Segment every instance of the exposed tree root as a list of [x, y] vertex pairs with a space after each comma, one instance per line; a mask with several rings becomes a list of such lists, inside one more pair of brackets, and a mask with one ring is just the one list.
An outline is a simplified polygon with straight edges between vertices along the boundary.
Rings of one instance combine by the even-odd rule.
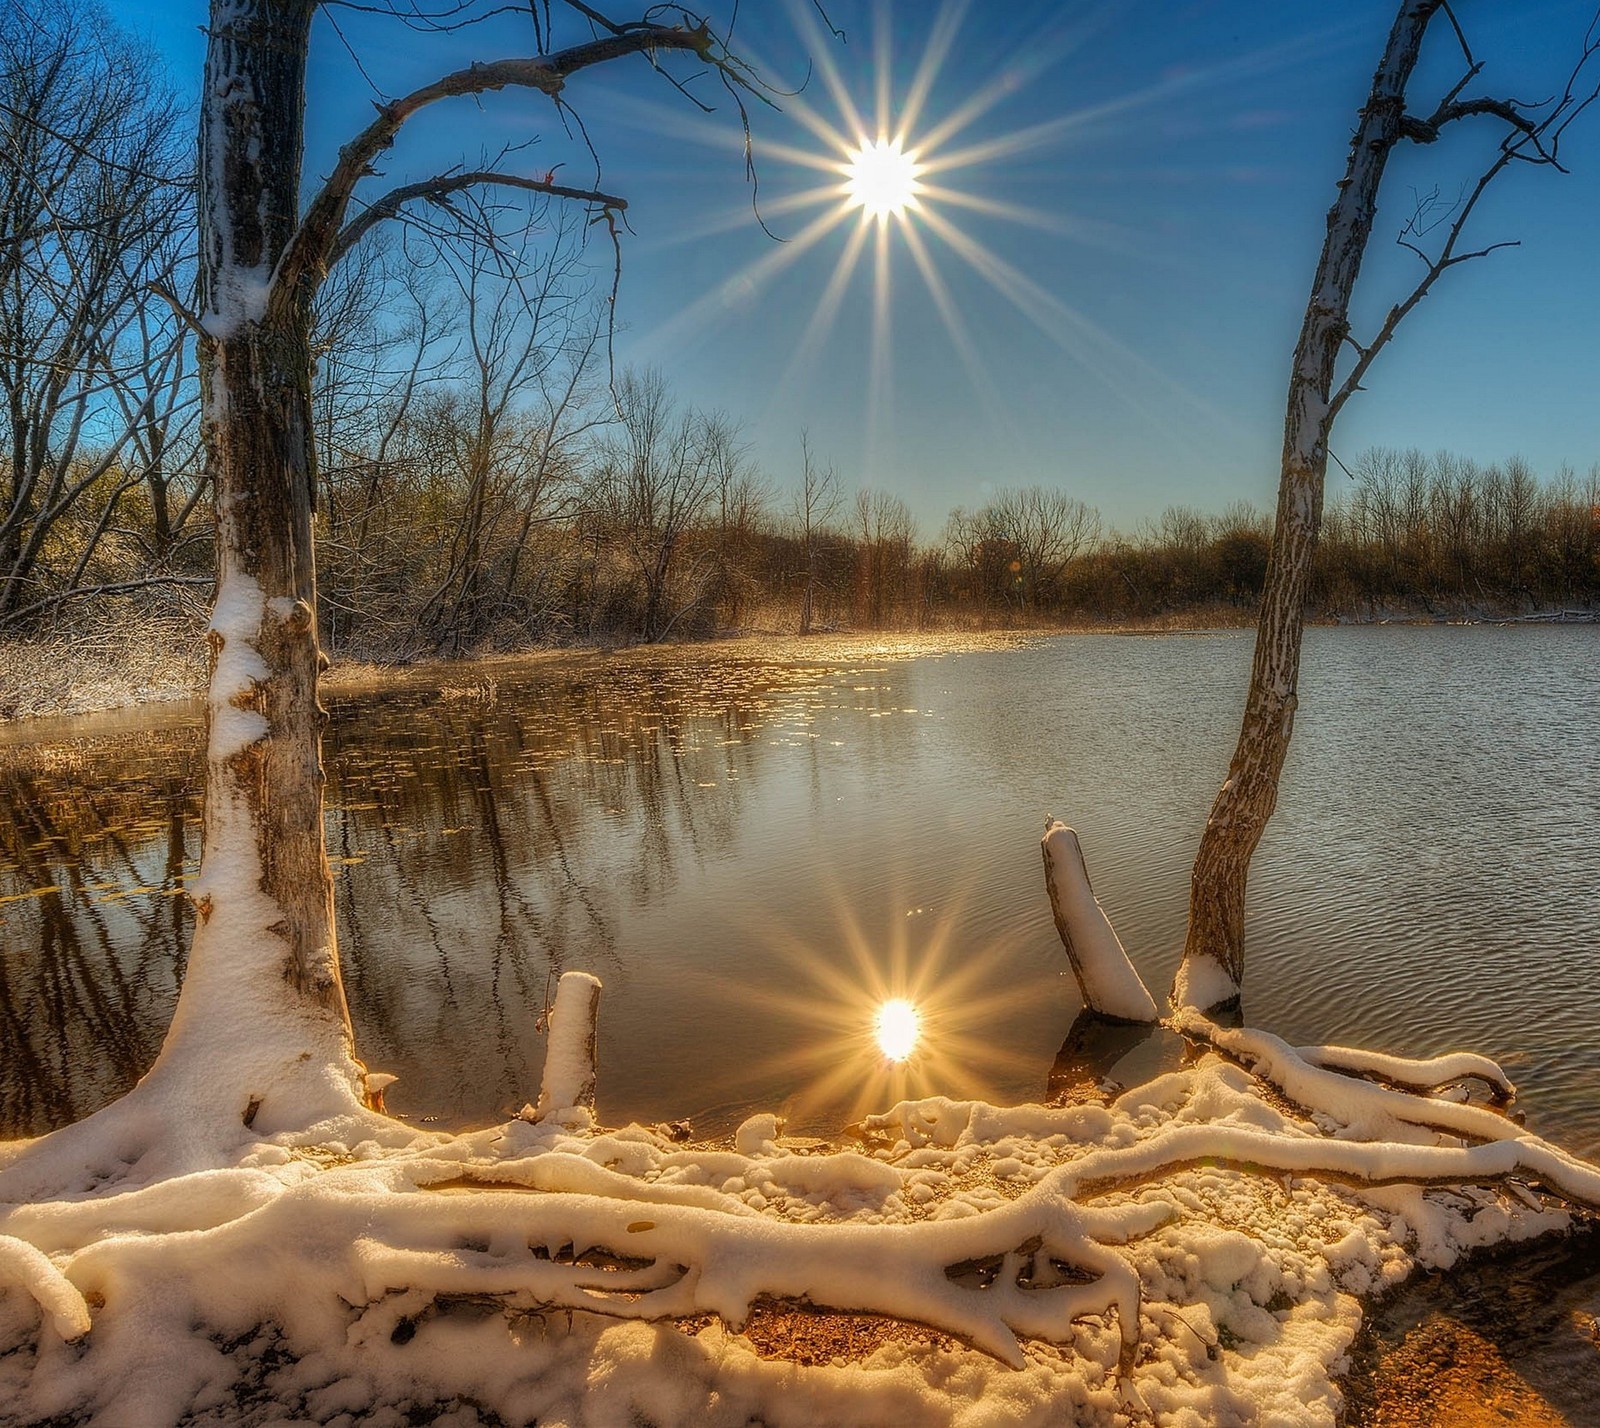
[[[1196, 1212], [1195, 1172], [1268, 1177], [1281, 1197], [1292, 1178], [1368, 1190], [1386, 1186], [1540, 1186], [1574, 1206], [1600, 1210], [1600, 1169], [1558, 1150], [1494, 1110], [1402, 1090], [1472, 1078], [1502, 1096], [1511, 1086], [1494, 1063], [1466, 1055], [1419, 1062], [1338, 1048], [1295, 1049], [1264, 1032], [1226, 1029], [1189, 1010], [1173, 1023], [1306, 1111], [1316, 1126], [1283, 1118], [1241, 1072], [1212, 1061], [1134, 1090], [1113, 1106], [999, 1108], [937, 1099], [904, 1103], [862, 1125], [873, 1153], [787, 1154], [761, 1117], [731, 1152], [684, 1148], [639, 1127], [600, 1133], [586, 1114], [520, 1122], [455, 1138], [422, 1136], [364, 1109], [303, 1132], [256, 1140], [240, 1121], [187, 1168], [149, 1174], [161, 1129], [142, 1114], [107, 1115], [13, 1152], [0, 1175], [0, 1283], [30, 1295], [53, 1334], [130, 1365], [140, 1353], [128, 1306], [147, 1301], [174, 1305], [170, 1334], [204, 1318], [192, 1286], [252, 1276], [264, 1287], [242, 1306], [227, 1297], [230, 1333], [282, 1316], [283, 1285], [308, 1296], [295, 1342], [404, 1345], [430, 1319], [473, 1303], [508, 1318], [571, 1310], [619, 1320], [721, 1320], [736, 1332], [763, 1302], [886, 1317], [928, 1327], [1017, 1369], [1032, 1361], [1026, 1346], [1071, 1344], [1083, 1319], [1116, 1320], [1115, 1374], [1136, 1404], [1135, 1367], [1151, 1342], [1191, 1336], [1215, 1363], [1218, 1335], [1159, 1297], [1141, 1323], [1141, 1277], [1164, 1252], [1146, 1239]], [[1017, 1195], [913, 1211], [935, 1162], [950, 1168], [973, 1145], [991, 1160], [1005, 1144], [1032, 1146], [1035, 1160]], [[582, 1104], [592, 1083], [592, 983], [585, 992], [549, 1101]], [[70, 1151], [82, 1158], [77, 1181], [41, 1195], [20, 1194]], [[1220, 1087], [1233, 1097], [1231, 1113], [1203, 1100], [1180, 1114], [1149, 1111]], [[940, 1172], [946, 1196], [960, 1188], [960, 1169]]]

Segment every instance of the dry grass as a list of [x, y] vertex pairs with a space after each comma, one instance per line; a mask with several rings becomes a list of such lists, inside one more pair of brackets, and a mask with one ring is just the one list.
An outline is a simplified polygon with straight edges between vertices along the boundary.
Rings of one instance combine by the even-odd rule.
[[206, 672], [203, 612], [197, 610], [151, 610], [131, 601], [119, 601], [94, 609], [75, 630], [0, 640], [0, 721], [101, 710], [190, 696], [202, 689]]
[[[538, 661], [590, 657], [606, 661], [659, 659], [666, 648], [690, 648], [785, 661], [887, 659], [1015, 646], [1054, 633], [1169, 633], [1247, 623], [1232, 606], [1139, 622], [995, 628], [968, 622], [915, 631], [832, 631], [804, 637], [788, 632], [751, 633], [674, 645], [540, 647], [460, 660], [432, 659], [389, 665], [338, 657], [322, 683], [334, 695], [417, 686], [435, 687], [444, 700], [494, 704], [501, 674], [516, 675]], [[203, 691], [205, 675], [204, 610], [145, 607], [131, 599], [79, 610], [77, 628], [25, 638], [0, 639], [0, 722], [52, 715], [75, 714], [191, 696]]]

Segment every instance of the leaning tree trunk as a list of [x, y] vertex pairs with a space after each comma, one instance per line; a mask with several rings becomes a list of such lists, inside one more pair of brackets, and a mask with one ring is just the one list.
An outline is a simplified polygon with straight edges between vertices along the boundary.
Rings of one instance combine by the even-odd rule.
[[1276, 804], [1279, 776], [1289, 745], [1295, 711], [1307, 583], [1322, 512], [1328, 438], [1334, 413], [1330, 400], [1336, 359], [1348, 332], [1348, 308], [1372, 226], [1381, 180], [1390, 151], [1401, 137], [1406, 90], [1426, 29], [1441, 0], [1405, 0], [1396, 18], [1359, 123], [1337, 199], [1329, 212], [1327, 233], [1294, 356], [1288, 396], [1278, 504], [1245, 714], [1228, 775], [1213, 805], [1193, 868], [1186, 946], [1172, 994], [1175, 1003], [1206, 1008], [1222, 1005], [1238, 997], [1243, 973], [1243, 932], [1246, 886], [1250, 860]]
[[203, 860], [195, 895], [197, 930], [179, 1005], [156, 1072], [204, 1075], [225, 1112], [265, 1128], [350, 1099], [359, 1083], [335, 943], [331, 878], [323, 841], [318, 646], [311, 520], [314, 485], [308, 291], [286, 291], [271, 278], [298, 222], [306, 54], [314, 3], [214, 1], [211, 11], [200, 151], [202, 381], [205, 452], [217, 504], [218, 585], [211, 630]]

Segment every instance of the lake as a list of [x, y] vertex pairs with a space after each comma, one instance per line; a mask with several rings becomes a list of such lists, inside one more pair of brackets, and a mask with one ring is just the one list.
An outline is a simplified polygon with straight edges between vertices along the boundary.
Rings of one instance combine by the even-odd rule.
[[[952, 644], [850, 640], [576, 654], [413, 671], [386, 689], [330, 696], [328, 832], [348, 990], [362, 1057], [398, 1077], [389, 1108], [446, 1127], [501, 1118], [536, 1096], [544, 1043], [538, 1020], [560, 970], [587, 969], [603, 978], [599, 1112], [604, 1121], [691, 1119], [697, 1135], [723, 1132], [754, 1107], [784, 1111], [793, 1131], [826, 1133], [905, 1094], [1042, 1098], [1080, 1002], [1051, 921], [1036, 843], [1049, 814], [1078, 828], [1097, 893], [1157, 998], [1166, 992], [1181, 948], [1191, 856], [1236, 734], [1252, 635], [1221, 632], [1157, 636], [1079, 635]], [[1467, 1047], [1499, 1058], [1518, 1082], [1530, 1125], [1582, 1153], [1600, 1151], [1600, 1043], [1592, 998], [1600, 973], [1600, 630], [1591, 627], [1397, 627], [1308, 630], [1296, 739], [1251, 882], [1245, 1012], [1250, 1022], [1298, 1042], [1340, 1041], [1421, 1056]], [[181, 888], [197, 869], [201, 723], [196, 706], [16, 725], [0, 735], [0, 1135], [36, 1133], [92, 1110], [135, 1080], [157, 1051], [181, 972], [191, 913]], [[924, 1036], [908, 1061], [887, 1062], [871, 1036], [875, 1009], [890, 997], [916, 1004]], [[1135, 1049], [1110, 1074], [1124, 1082], [1143, 1065]]]

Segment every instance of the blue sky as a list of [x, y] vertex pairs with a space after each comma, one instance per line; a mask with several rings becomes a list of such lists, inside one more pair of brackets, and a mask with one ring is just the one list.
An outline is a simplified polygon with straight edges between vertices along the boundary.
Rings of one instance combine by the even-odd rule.
[[[575, 76], [568, 91], [602, 158], [604, 187], [629, 198], [617, 357], [663, 367], [683, 400], [741, 417], [756, 460], [779, 481], [793, 480], [802, 428], [847, 483], [896, 491], [933, 534], [952, 505], [978, 505], [995, 486], [1043, 483], [1068, 489], [1124, 529], [1176, 502], [1215, 511], [1241, 498], [1270, 509], [1275, 491], [1287, 366], [1351, 127], [1394, 13], [1393, 0], [1335, 3], [927, 3], [923, 0], [825, 0], [844, 41], [823, 33], [807, 0], [742, 0], [737, 45], [781, 88], [812, 76], [798, 99], [752, 113], [762, 195], [773, 231], [794, 241], [827, 205], [789, 206], [827, 178], [798, 158], [828, 153], [817, 127], [848, 130], [839, 95], [875, 128], [880, 94], [898, 127], [929, 45], [947, 41], [906, 146], [970, 111], [924, 158], [976, 151], [974, 161], [927, 177], [957, 197], [925, 200], [934, 217], [887, 224], [884, 262], [860, 261], [825, 328], [814, 320], [849, 245], [854, 218], [807, 246], [774, 243], [751, 218], [736, 115], [713, 86], [698, 89], [718, 110], [705, 116], [636, 60]], [[1569, 175], [1519, 167], [1479, 210], [1477, 235], [1522, 243], [1450, 274], [1410, 319], [1336, 429], [1333, 450], [1349, 461], [1369, 444], [1445, 447], [1487, 462], [1520, 453], [1543, 474], [1600, 460], [1595, 234], [1600, 231], [1600, 109], [1568, 135]], [[524, 14], [453, 35], [420, 34], [391, 19], [340, 7], [317, 19], [308, 125], [307, 176], [324, 171], [342, 139], [365, 123], [377, 90], [399, 94], [465, 61], [528, 51], [531, 27]], [[592, 178], [592, 164], [537, 95], [507, 93], [441, 105], [416, 117], [390, 159], [385, 187], [536, 135], [527, 167]], [[1539, 98], [1559, 88], [1593, 10], [1589, 0], [1509, 5], [1470, 0], [1456, 7], [1485, 67], [1479, 91]], [[1357, 306], [1357, 331], [1370, 330], [1406, 287], [1416, 262], [1392, 244], [1419, 191], [1453, 196], [1499, 136], [1488, 120], [1392, 161]], [[114, 0], [111, 15], [168, 57], [180, 89], [198, 89], [204, 5]], [[1413, 86], [1414, 108], [1428, 109], [1461, 72], [1460, 50], [1441, 21]], [[943, 314], [914, 261], [919, 240], [945, 294]], [[888, 280], [887, 322], [874, 329], [875, 288]]]

